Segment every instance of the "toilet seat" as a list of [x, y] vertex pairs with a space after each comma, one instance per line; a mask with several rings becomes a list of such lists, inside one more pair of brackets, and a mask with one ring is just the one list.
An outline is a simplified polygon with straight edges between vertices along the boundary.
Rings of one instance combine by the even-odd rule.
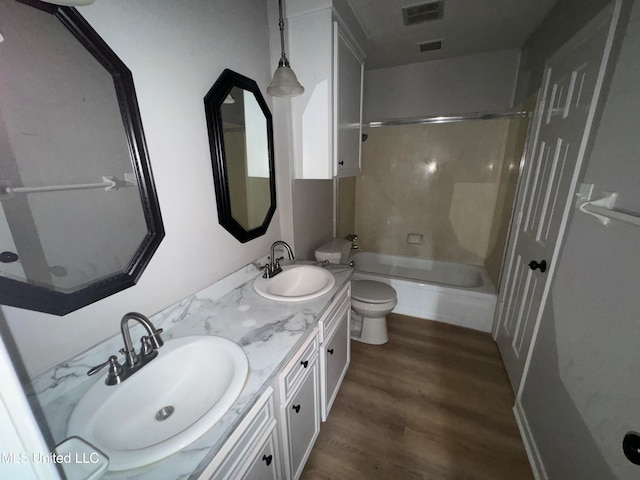
[[380, 282], [368, 280], [352, 280], [351, 285], [351, 295], [352, 299], [372, 304], [380, 304], [392, 302], [395, 302], [396, 298], [396, 291], [390, 286]]

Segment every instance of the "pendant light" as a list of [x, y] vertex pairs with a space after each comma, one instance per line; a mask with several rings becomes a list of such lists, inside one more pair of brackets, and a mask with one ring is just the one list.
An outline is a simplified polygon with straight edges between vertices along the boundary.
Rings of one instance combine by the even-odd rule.
[[281, 57], [279, 61], [278, 66], [274, 73], [273, 80], [267, 88], [267, 94], [278, 97], [291, 97], [300, 95], [304, 92], [304, 88], [298, 81], [295, 74], [291, 68], [285, 53], [284, 40], [284, 23], [282, 9], [282, 0], [279, 0], [279, 25], [281, 44]]

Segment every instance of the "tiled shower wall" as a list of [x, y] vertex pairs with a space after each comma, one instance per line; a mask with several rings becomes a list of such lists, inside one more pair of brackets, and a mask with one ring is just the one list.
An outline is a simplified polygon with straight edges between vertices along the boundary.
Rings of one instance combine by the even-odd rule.
[[[520, 135], [526, 120], [507, 120], [503, 119], [420, 125], [387, 126], [365, 129], [369, 139], [363, 144], [362, 173], [355, 179], [341, 179], [339, 187], [339, 212], [338, 235], [343, 236], [352, 228], [359, 236], [359, 246], [361, 250], [468, 264], [484, 265], [489, 256], [500, 257], [506, 237], [506, 228], [501, 224], [510, 220], [503, 212], [510, 211], [522, 144], [514, 139]], [[422, 245], [409, 244], [406, 237], [410, 234], [422, 235]], [[500, 261], [497, 268], [489, 273], [496, 284]], [[350, 208], [352, 200], [354, 206], [353, 213]]]

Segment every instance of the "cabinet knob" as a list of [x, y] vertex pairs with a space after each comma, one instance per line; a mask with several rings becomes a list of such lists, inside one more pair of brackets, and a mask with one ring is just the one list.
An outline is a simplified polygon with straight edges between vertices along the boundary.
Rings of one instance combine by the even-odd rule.
[[301, 405], [293, 405], [292, 408], [297, 413], [301, 412], [300, 411]]
[[266, 465], [268, 466], [271, 464], [273, 457], [272, 455], [263, 455], [262, 460], [265, 461]]
[[309, 364], [308, 360], [303, 361], [300, 362], [306, 370], [307, 366], [308, 368], [308, 362]]
[[334, 351], [334, 349], [332, 348], [330, 349], [328, 349], [327, 352], [331, 355], [333, 355]]
[[338, 164], [342, 166], [344, 165], [344, 161], [339, 161]]
[[15, 262], [19, 260], [19, 256], [15, 253], [10, 251], [3, 251], [0, 255], [0, 262], [3, 263], [11, 263]]

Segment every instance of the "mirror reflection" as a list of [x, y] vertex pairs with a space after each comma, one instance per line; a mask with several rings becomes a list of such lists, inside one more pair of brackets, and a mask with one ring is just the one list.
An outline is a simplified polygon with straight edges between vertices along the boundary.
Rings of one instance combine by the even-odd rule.
[[[156, 248], [163, 233], [147, 165], [133, 86], [127, 84], [129, 71], [73, 9], [29, 6], [15, 1], [2, 1], [0, 5], [0, 31], [4, 39], [0, 46], [0, 247], [0, 277], [61, 294], [70, 294], [88, 289], [97, 283], [107, 282], [123, 272], [134, 278], [142, 272], [132, 273], [134, 265], [145, 266], [139, 259], [154, 236]], [[9, 296], [5, 288], [1, 303], [16, 305]], [[74, 36], [90, 34], [86, 47]], [[48, 312], [42, 305], [17, 305]], [[10, 282], [9, 287], [19, 296], [19, 285]], [[97, 300], [95, 292], [86, 298], [87, 303]]]
[[273, 166], [272, 128], [271, 115], [255, 82], [248, 78], [226, 69], [205, 98], [205, 104], [209, 129], [220, 224], [243, 243], [265, 233], [275, 209], [275, 184]]
[[270, 183], [267, 126], [267, 122], [253, 93], [234, 86], [223, 102], [221, 112], [224, 136], [224, 144], [229, 186], [231, 216], [247, 231], [253, 230], [262, 224], [270, 206]]

